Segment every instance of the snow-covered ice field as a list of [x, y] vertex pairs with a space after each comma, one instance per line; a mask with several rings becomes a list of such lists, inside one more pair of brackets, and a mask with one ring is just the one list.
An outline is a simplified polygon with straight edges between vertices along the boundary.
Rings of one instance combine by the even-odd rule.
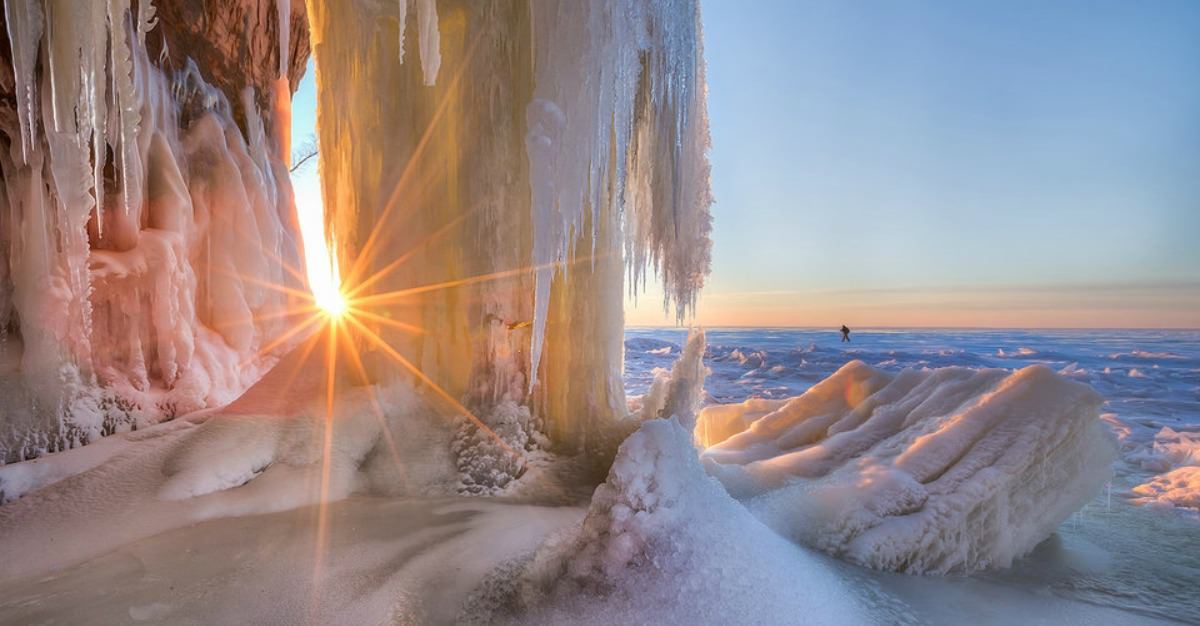
[[[872, 418], [815, 444], [819, 454], [780, 454], [784, 447], [723, 445], [696, 458], [689, 433], [675, 420], [653, 420], [627, 439], [606, 484], [594, 493], [569, 480], [568, 465], [534, 465], [520, 485], [498, 497], [455, 497], [448, 436], [435, 413], [401, 390], [382, 394], [398, 457], [370, 451], [381, 427], [359, 389], [339, 400], [331, 476], [321, 479], [318, 434], [306, 425], [308, 396], [318, 372], [281, 365], [231, 406], [112, 436], [88, 446], [0, 468], [0, 483], [10, 500], [0, 510], [0, 623], [532, 623], [1121, 624], [1200, 622], [1197, 491], [1176, 475], [1196, 470], [1200, 432], [1200, 332], [861, 331], [846, 345], [832, 331], [768, 330], [708, 331], [706, 403], [732, 404], [755, 398], [777, 401], [847, 375], [878, 391]], [[1115, 476], [1081, 512], [1068, 516], [1053, 535], [1007, 567], [941, 575], [888, 574], [850, 561], [899, 570], [844, 551], [840, 560], [808, 546], [803, 525], [822, 503], [810, 493], [771, 489], [757, 502], [721, 475], [728, 493], [700, 467], [715, 459], [736, 473], [736, 456], [774, 451], [769, 462], [799, 475], [827, 466], [850, 439], [872, 436], [890, 416], [935, 417], [958, 390], [968, 389], [975, 415], [958, 423], [979, 424], [1007, 410], [998, 438], [979, 438], [970, 455], [999, 441], [1052, 446], [1039, 433], [1061, 438], [1065, 450], [1018, 452], [1016, 458], [1051, 463], [1095, 450], [1104, 462], [1118, 445]], [[935, 528], [945, 554], [922, 568], [953, 572], [1007, 559], [1012, 543], [978, 543], [1038, 523], [1018, 499], [1044, 506], [1057, 487], [1066, 499], [1095, 491], [1048, 483], [1025, 490], [1000, 460], [979, 475], [1002, 479], [979, 492], [1004, 521], [998, 534], [987, 529]], [[630, 329], [626, 338], [627, 386], [632, 398], [648, 391], [659, 367], [693, 372], [702, 342], [685, 351], [685, 331]], [[1103, 446], [1082, 445], [1062, 428], [1039, 431], [1038, 416], [1095, 430], [1094, 394], [1062, 378], [1089, 383], [1104, 399]], [[832, 420], [819, 411], [843, 406], [800, 402], [806, 423]], [[876, 498], [868, 486], [845, 501], [870, 513]], [[885, 537], [902, 537], [895, 515], [875, 518]], [[879, 466], [869, 455], [857, 455], [848, 474]], [[955, 555], [954, 539], [970, 538], [967, 561]], [[328, 481], [331, 503], [317, 506], [313, 494]], [[954, 513], [962, 498], [922, 508]], [[775, 512], [761, 503], [774, 497], [785, 502]], [[948, 368], [900, 375], [905, 368]], [[1083, 479], [1104, 482], [1103, 468]], [[1052, 465], [1036, 479], [1060, 476]], [[937, 382], [925, 396], [919, 380]], [[909, 445], [909, 460], [923, 454]]]
[[[708, 329], [706, 401], [728, 404], [755, 397], [780, 399], [799, 395], [853, 358], [892, 374], [907, 368], [965, 367], [1014, 369], [1041, 363], [1069, 378], [1090, 384], [1106, 400], [1101, 412], [1121, 442], [1112, 484], [1027, 557], [1017, 560], [1011, 568], [965, 577], [932, 578], [870, 573], [846, 566], [850, 577], [866, 577], [904, 599], [923, 616], [950, 620], [969, 603], [971, 614], [985, 620], [997, 601], [1068, 599], [1149, 616], [1192, 623], [1200, 622], [1200, 525], [1200, 480], [1187, 481], [1200, 463], [1200, 332], [1111, 330], [870, 330], [852, 331], [852, 342], [843, 344], [837, 331], [784, 329]], [[653, 368], [666, 367], [677, 357], [686, 333], [678, 329], [632, 329], [626, 331], [626, 378], [629, 394], [642, 394], [651, 382]], [[990, 600], [975, 606], [970, 596]], [[1071, 610], [1060, 616], [1070, 620]]]

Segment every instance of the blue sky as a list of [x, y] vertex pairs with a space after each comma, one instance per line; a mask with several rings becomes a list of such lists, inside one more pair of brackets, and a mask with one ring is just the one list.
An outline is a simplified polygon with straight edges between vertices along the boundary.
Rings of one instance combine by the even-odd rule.
[[[701, 300], [698, 321], [706, 325], [1011, 326], [1200, 326], [1200, 2], [1156, 0], [1152, 2], [839, 0], [702, 0], [713, 146], [714, 232], [713, 274]], [[314, 128], [311, 71], [295, 98], [294, 139], [297, 143]], [[626, 307], [630, 324], [666, 323], [654, 289]]]
[[[826, 325], [848, 318], [861, 325], [919, 325], [924, 314], [935, 325], [1200, 325], [1200, 2], [1068, 2], [774, 1], [702, 0], [711, 121], [715, 227], [714, 271], [701, 306], [700, 321], [714, 323]], [[631, 314], [632, 321], [656, 322], [656, 301]], [[1139, 298], [1154, 304], [1142, 311], [1127, 300]]]

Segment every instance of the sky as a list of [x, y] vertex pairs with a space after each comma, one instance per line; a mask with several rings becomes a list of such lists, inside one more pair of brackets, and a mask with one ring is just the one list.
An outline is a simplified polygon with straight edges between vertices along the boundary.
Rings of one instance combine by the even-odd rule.
[[[697, 322], [709, 326], [862, 326], [1199, 327], [1200, 318], [1200, 2], [887, 1], [702, 0], [712, 142], [714, 247], [712, 275], [699, 303]], [[662, 314], [661, 295], [652, 291], [627, 304], [627, 324], [673, 323]]]
[[[1200, 1], [1076, 1], [768, 0], [701, 0], [712, 140], [714, 240], [712, 272], [692, 322], [706, 326], [897, 327], [1200, 327]], [[663, 310], [661, 291], [654, 287], [626, 303], [627, 325], [675, 324]], [[297, 145], [315, 129], [315, 92], [311, 67], [294, 100], [293, 137]], [[296, 183], [305, 197], [317, 197], [314, 167]]]

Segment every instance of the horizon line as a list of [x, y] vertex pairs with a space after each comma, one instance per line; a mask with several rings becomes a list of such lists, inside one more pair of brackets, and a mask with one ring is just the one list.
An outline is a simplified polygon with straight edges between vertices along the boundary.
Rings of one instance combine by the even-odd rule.
[[[862, 332], [876, 330], [998, 330], [1085, 331], [1156, 331], [1199, 332], [1200, 327], [1144, 327], [1124, 326], [1102, 327], [1032, 326], [872, 326], [853, 327], [851, 332]], [[707, 326], [702, 324], [685, 325], [677, 324], [625, 324], [624, 329], [647, 329], [686, 330], [690, 328], [717, 329], [803, 330], [828, 330], [834, 333], [840, 329], [832, 326], [774, 325], [734, 325], [724, 324]]]

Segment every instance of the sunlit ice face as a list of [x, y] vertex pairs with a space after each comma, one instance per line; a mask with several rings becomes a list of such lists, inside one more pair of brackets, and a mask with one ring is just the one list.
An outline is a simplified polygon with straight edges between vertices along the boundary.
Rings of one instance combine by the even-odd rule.
[[297, 198], [297, 213], [304, 246], [306, 274], [315, 304], [322, 312], [331, 317], [341, 317], [348, 309], [347, 301], [341, 290], [340, 277], [336, 257], [332, 255], [327, 242], [324, 225], [325, 218], [323, 208], [319, 202]]

